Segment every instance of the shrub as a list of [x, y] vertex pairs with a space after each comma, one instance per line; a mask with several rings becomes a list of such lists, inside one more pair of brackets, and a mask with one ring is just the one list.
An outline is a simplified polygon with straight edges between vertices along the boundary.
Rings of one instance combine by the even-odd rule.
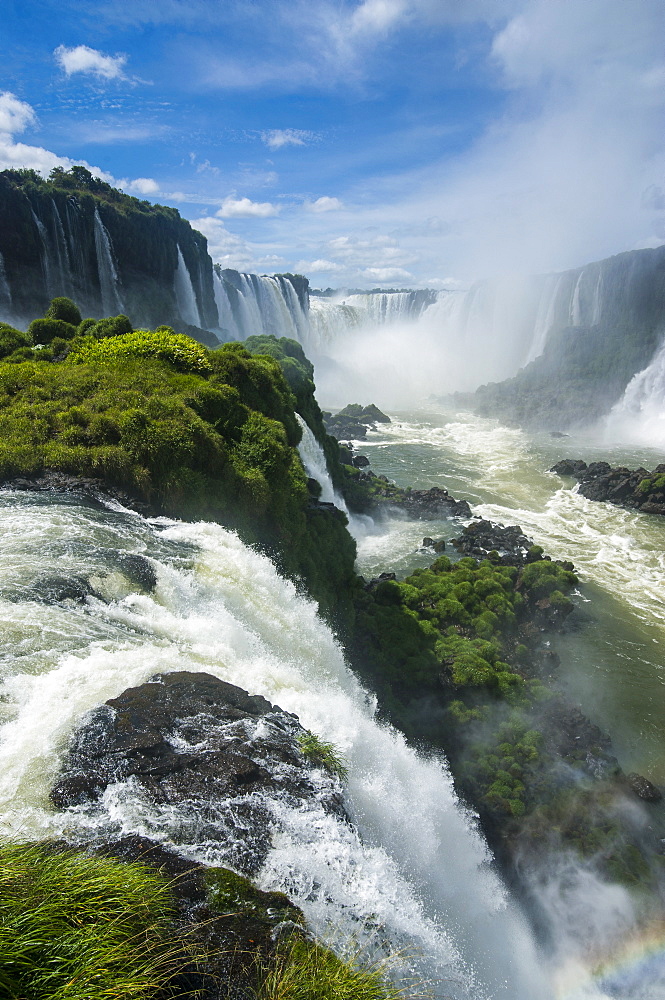
[[82, 319], [79, 309], [71, 299], [63, 296], [52, 299], [44, 317], [51, 319], [60, 320], [76, 327], [81, 323]]
[[49, 345], [53, 339], [58, 338], [65, 340], [70, 340], [77, 334], [77, 327], [59, 318], [46, 318], [42, 319], [36, 319], [31, 322], [28, 331], [29, 336], [35, 344]]
[[4, 358], [20, 348], [29, 347], [31, 342], [29, 337], [21, 331], [12, 327], [8, 324], [0, 322], [0, 358]]

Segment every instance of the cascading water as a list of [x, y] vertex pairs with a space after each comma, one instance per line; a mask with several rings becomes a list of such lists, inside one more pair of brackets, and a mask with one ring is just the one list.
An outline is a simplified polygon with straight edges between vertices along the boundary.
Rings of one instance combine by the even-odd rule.
[[12, 300], [11, 292], [6, 273], [4, 258], [0, 252], [0, 315], [8, 315], [11, 310]]
[[33, 209], [31, 209], [32, 217], [38, 232], [42, 248], [41, 263], [47, 295], [51, 297], [58, 293], [58, 287], [56, 270], [52, 256], [48, 232], [46, 228]]
[[308, 475], [317, 481], [321, 487], [321, 501], [333, 504], [347, 513], [349, 513], [343, 497], [336, 492], [328, 470], [324, 452], [313, 433], [305, 421], [300, 415], [296, 414], [297, 419], [302, 431], [302, 437], [298, 449], [303, 464]]
[[636, 374], [628, 385], [621, 400], [615, 405], [605, 420], [604, 434], [607, 440], [630, 442], [661, 448], [665, 447], [665, 340], [651, 362], [644, 370]]
[[[293, 585], [280, 578], [269, 560], [244, 546], [236, 536], [217, 525], [150, 521], [129, 512], [91, 508], [75, 499], [5, 490], [0, 495], [0, 521], [5, 541], [0, 563], [0, 593], [6, 625], [0, 743], [0, 825], [4, 833], [26, 839], [44, 836], [91, 836], [136, 832], [177, 844], [188, 856], [222, 861], [225, 845], [197, 841], [196, 821], [179, 824], [178, 814], [141, 802], [131, 784], [110, 786], [99, 805], [56, 812], [48, 804], [48, 792], [71, 731], [86, 711], [160, 671], [201, 670], [260, 694], [301, 718], [303, 725], [340, 747], [349, 765], [348, 800], [355, 828], [313, 807], [300, 810], [283, 802], [271, 806], [277, 829], [259, 880], [264, 887], [287, 889], [323, 937], [380, 937], [406, 952], [415, 972], [433, 981], [434, 995], [462, 1000], [546, 1000], [554, 995], [545, 961], [538, 959], [527, 929], [498, 880], [473, 821], [456, 800], [445, 763], [420, 758], [396, 732], [375, 722], [371, 701], [348, 670], [332, 634]], [[138, 595], [122, 572], [119, 552], [140, 553], [149, 558], [158, 575], [155, 593]], [[95, 593], [82, 602], [47, 597], [55, 579], [86, 578]]]
[[177, 264], [174, 279], [174, 288], [179, 311], [182, 318], [187, 324], [198, 327], [202, 326], [199, 310], [191, 278], [185, 262], [179, 244], [177, 250]]
[[98, 273], [102, 306], [104, 315], [114, 315], [120, 313], [123, 307], [119, 292], [119, 280], [113, 256], [112, 246], [109, 234], [101, 219], [98, 208], [95, 206], [94, 219], [94, 234]]
[[63, 224], [55, 201], [51, 199], [53, 225], [55, 237], [54, 242], [54, 255], [59, 278], [59, 285], [62, 290], [61, 294], [68, 296], [73, 295], [73, 285], [69, 252]]

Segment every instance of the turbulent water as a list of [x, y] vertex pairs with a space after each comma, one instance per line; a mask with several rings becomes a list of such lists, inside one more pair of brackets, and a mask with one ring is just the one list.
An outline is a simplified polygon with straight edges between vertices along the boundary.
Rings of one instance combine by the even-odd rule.
[[[453, 793], [449, 772], [440, 761], [420, 759], [394, 731], [375, 723], [372, 702], [346, 667], [332, 634], [292, 585], [279, 578], [272, 564], [218, 525], [149, 521], [127, 512], [89, 507], [73, 498], [5, 491], [0, 494], [0, 522], [4, 539], [0, 577], [6, 640], [3, 650], [2, 727], [0, 750], [0, 822], [3, 833], [21, 837], [135, 831], [178, 844], [191, 856], [225, 861], [224, 845], [214, 844], [194, 820], [140, 802], [131, 784], [110, 787], [99, 806], [58, 813], [48, 806], [48, 791], [71, 731], [86, 711], [162, 670], [203, 670], [262, 695], [299, 716], [304, 725], [339, 746], [349, 764], [348, 801], [363, 844], [351, 827], [315, 808], [272, 807], [280, 828], [259, 880], [263, 885], [287, 888], [322, 934], [348, 938], [378, 935], [406, 953], [418, 973], [432, 979], [437, 996], [525, 1000], [552, 995], [547, 971], [540, 966], [528, 931], [491, 867], [486, 847]], [[155, 594], [137, 594], [119, 566], [118, 553], [129, 551], [147, 555], [158, 573]], [[48, 600], [58, 579], [84, 576], [96, 590], [84, 603]]]

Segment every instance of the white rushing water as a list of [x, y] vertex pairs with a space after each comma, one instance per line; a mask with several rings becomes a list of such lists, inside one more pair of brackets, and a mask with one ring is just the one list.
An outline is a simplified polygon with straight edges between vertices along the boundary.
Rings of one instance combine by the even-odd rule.
[[104, 315], [116, 315], [122, 311], [123, 306], [119, 291], [119, 281], [113, 255], [113, 251], [110, 236], [101, 219], [97, 205], [94, 214], [94, 232], [98, 274], [101, 298]]
[[318, 482], [321, 487], [321, 501], [333, 504], [348, 514], [348, 509], [343, 498], [335, 489], [328, 469], [324, 452], [310, 428], [300, 415], [295, 414], [302, 431], [302, 438], [298, 447], [299, 453], [307, 474]]
[[[279, 577], [271, 563], [218, 525], [147, 521], [133, 514], [91, 509], [72, 501], [5, 491], [0, 496], [0, 522], [5, 540], [0, 568], [0, 586], [6, 638], [2, 660], [4, 725], [0, 734], [0, 816], [3, 833], [26, 838], [64, 834], [87, 823], [117, 832], [136, 831], [180, 843], [191, 856], [215, 857], [214, 844], [197, 845], [191, 829], [177, 840], [177, 817], [138, 806], [130, 788], [111, 787], [100, 810], [57, 812], [48, 806], [48, 790], [71, 731], [88, 710], [158, 672], [185, 669], [213, 673], [298, 714], [303, 724], [341, 749], [349, 765], [348, 803], [363, 843], [348, 826], [315, 810], [286, 811], [259, 881], [265, 886], [288, 887], [320, 932], [353, 935], [369, 921], [398, 948], [406, 948], [419, 972], [435, 980], [437, 996], [473, 999], [531, 1000], [553, 996], [548, 969], [539, 962], [524, 922], [508, 900], [474, 824], [456, 800], [447, 768], [440, 761], [420, 759], [399, 734], [375, 722], [372, 702], [348, 670], [332, 634], [292, 585]], [[89, 597], [85, 603], [44, 603], [37, 596], [46, 577], [85, 575], [104, 599]], [[113, 562], [118, 550], [148, 555], [158, 574], [156, 593], [137, 595]]]
[[665, 450], [665, 340], [647, 367], [635, 375], [627, 386], [622, 399], [615, 405], [605, 421], [605, 438], [610, 441], [617, 440], [649, 445]]
[[187, 324], [199, 327], [202, 326], [199, 310], [194, 289], [190, 275], [179, 244], [177, 250], [177, 264], [174, 279], [174, 287], [178, 309], [182, 318]]

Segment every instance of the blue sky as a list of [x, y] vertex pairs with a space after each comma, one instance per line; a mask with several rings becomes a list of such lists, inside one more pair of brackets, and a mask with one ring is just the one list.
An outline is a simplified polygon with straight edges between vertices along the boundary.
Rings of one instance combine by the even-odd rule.
[[184, 0], [4, 0], [0, 33], [0, 167], [27, 165], [47, 173], [54, 165], [84, 162], [132, 194], [173, 205], [208, 237], [212, 257], [227, 266], [262, 272], [295, 270], [308, 274], [314, 286], [454, 286], [490, 274], [561, 269], [624, 250], [665, 243], [665, 6], [661, 0]]

